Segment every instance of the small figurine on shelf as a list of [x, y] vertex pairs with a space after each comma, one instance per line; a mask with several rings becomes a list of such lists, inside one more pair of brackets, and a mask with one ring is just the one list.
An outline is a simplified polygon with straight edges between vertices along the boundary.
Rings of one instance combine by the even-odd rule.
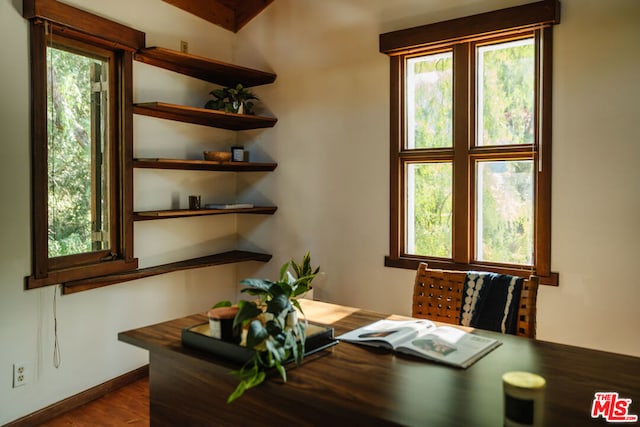
[[209, 93], [215, 98], [206, 103], [204, 108], [209, 109], [221, 110], [227, 112], [232, 113], [252, 115], [254, 114], [253, 108], [255, 104], [250, 100], [260, 100], [254, 93], [243, 87], [243, 84], [239, 84], [234, 87], [227, 87], [213, 90]]

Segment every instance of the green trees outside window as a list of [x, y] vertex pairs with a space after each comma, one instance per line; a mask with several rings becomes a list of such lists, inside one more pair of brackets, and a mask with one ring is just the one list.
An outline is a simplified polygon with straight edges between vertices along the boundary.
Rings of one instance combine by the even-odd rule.
[[[132, 186], [133, 174], [129, 164], [133, 141], [132, 80], [133, 53], [145, 45], [144, 33], [57, 1], [43, 0], [24, 0], [23, 15], [29, 22], [31, 99], [32, 271], [26, 279], [26, 289], [61, 284], [65, 293], [71, 283], [136, 270], [139, 263], [133, 254]], [[86, 289], [82, 283], [78, 290]], [[97, 284], [89, 289], [105, 285]]]
[[389, 255], [385, 257], [385, 266], [416, 269], [421, 261], [436, 269], [479, 270], [522, 276], [535, 273], [543, 284], [558, 285], [558, 273], [551, 272], [551, 201], [553, 26], [560, 23], [560, 4], [558, 0], [545, 0], [380, 34], [380, 51], [390, 57], [390, 205]]
[[[475, 169], [475, 208], [473, 214], [475, 221], [475, 260], [499, 263], [531, 265], [533, 261], [533, 190], [534, 186], [533, 153], [524, 154], [520, 160], [512, 161], [504, 158], [508, 153], [508, 146], [533, 144], [535, 119], [535, 50], [533, 36], [522, 39], [480, 45], [475, 48], [475, 67], [464, 77], [475, 80], [475, 96], [471, 96], [476, 110], [475, 146], [507, 146], [490, 161], [477, 161], [472, 164]], [[406, 251], [410, 254], [440, 258], [453, 258], [453, 169], [460, 166], [431, 157], [436, 149], [453, 147], [453, 62], [455, 58], [451, 50], [409, 58], [406, 62], [406, 107], [407, 115], [406, 150], [423, 150], [424, 162], [408, 164], [406, 168]], [[472, 145], [466, 141], [456, 141], [460, 145]]]
[[406, 144], [406, 149], [437, 148], [453, 146], [453, 56], [451, 51], [443, 53], [437, 53], [407, 59], [406, 89], [407, 125], [408, 130]]
[[48, 244], [50, 258], [107, 249], [109, 242], [108, 223], [109, 201], [108, 179], [105, 166], [108, 162], [108, 92], [102, 89], [108, 80], [108, 65], [104, 59], [95, 58], [48, 46], [47, 51], [48, 86], [47, 101], [48, 141]]

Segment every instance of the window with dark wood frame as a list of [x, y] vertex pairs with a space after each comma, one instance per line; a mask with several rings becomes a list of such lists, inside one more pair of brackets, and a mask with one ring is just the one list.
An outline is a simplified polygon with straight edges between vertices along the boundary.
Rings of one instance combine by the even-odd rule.
[[[137, 268], [137, 259], [133, 257], [132, 176], [131, 160], [132, 156], [132, 66], [133, 52], [145, 46], [145, 37], [143, 33], [54, 0], [23, 0], [23, 16], [30, 21], [31, 76], [32, 201], [32, 275], [25, 280], [28, 289], [133, 270]], [[107, 158], [102, 175], [86, 177], [94, 191], [99, 194], [102, 187], [109, 193], [97, 197], [105, 200], [104, 208], [92, 206], [92, 222], [98, 226], [92, 237], [100, 235], [102, 217], [110, 222], [105, 228], [104, 244], [94, 242], [89, 250], [56, 256], [50, 253], [49, 240], [49, 170], [48, 143], [49, 139], [47, 102], [50, 85], [47, 76], [47, 48], [52, 48], [90, 58], [105, 58], [105, 70], [91, 70], [97, 80], [91, 84], [105, 84], [104, 94], [100, 88], [91, 100], [92, 108], [104, 108], [99, 98], [109, 99], [107, 129], [102, 129], [90, 138], [94, 142], [104, 134], [108, 140], [100, 142], [104, 150], [94, 147], [91, 156], [94, 171], [99, 171], [102, 157]], [[100, 82], [102, 74], [109, 75], [108, 81]], [[91, 121], [100, 121], [99, 117], [92, 113]]]
[[[558, 274], [551, 271], [551, 94], [552, 26], [559, 23], [560, 5], [557, 0], [545, 0], [538, 2], [380, 35], [380, 51], [390, 56], [390, 251], [385, 260], [385, 266], [416, 269], [419, 262], [427, 261], [430, 267], [459, 270], [480, 270], [524, 276], [534, 273], [540, 277], [542, 284], [558, 285]], [[478, 89], [476, 85], [476, 50], [480, 46], [532, 39], [535, 52], [535, 86], [533, 104], [535, 109], [532, 139], [529, 143], [514, 145], [481, 145], [476, 139], [476, 129]], [[489, 161], [503, 162], [521, 160], [531, 165], [533, 177], [532, 250], [530, 261], [521, 263], [479, 260], [475, 231], [477, 210], [476, 184], [477, 168]], [[434, 148], [414, 147], [408, 144], [407, 81], [407, 64], [413, 59], [449, 51], [452, 58], [452, 81], [451, 146]], [[416, 254], [408, 243], [407, 194], [410, 175], [407, 170], [415, 165], [431, 165], [451, 164], [451, 249], [443, 255]]]

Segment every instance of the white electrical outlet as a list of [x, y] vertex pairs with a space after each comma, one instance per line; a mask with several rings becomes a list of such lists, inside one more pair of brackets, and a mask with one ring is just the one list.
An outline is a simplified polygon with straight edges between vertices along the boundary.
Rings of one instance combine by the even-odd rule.
[[31, 374], [30, 370], [31, 370], [30, 364], [26, 363], [14, 363], [13, 368], [13, 387], [15, 388], [27, 384], [29, 381]]
[[188, 42], [186, 41], [181, 40], [180, 43], [180, 51], [183, 53], [188, 53]]

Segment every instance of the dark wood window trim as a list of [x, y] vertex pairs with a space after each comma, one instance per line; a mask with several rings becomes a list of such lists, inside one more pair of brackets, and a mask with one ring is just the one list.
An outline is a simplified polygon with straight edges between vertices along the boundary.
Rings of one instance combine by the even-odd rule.
[[145, 47], [145, 33], [65, 4], [55, 0], [23, 0], [23, 18], [30, 20], [44, 20], [53, 25], [58, 23], [61, 30], [72, 36], [88, 42], [93, 42], [117, 50], [123, 50], [133, 52]]
[[[385, 266], [416, 269], [419, 262], [427, 261], [432, 268], [493, 271], [499, 273], [527, 276], [533, 272], [540, 277], [542, 284], [558, 285], [559, 274], [551, 271], [551, 123], [552, 25], [560, 23], [560, 3], [556, 0], [545, 0], [534, 3], [393, 32], [380, 35], [380, 51], [390, 56], [390, 253], [385, 259]], [[536, 105], [539, 124], [536, 131], [536, 143], [523, 149], [523, 154], [533, 154], [535, 161], [542, 165], [542, 170], [537, 169], [534, 232], [534, 269], [513, 265], [474, 262], [472, 253], [473, 215], [469, 208], [472, 198], [470, 171], [472, 156], [481, 156], [484, 147], [467, 149], [458, 142], [449, 155], [455, 160], [454, 184], [453, 256], [450, 260], [403, 254], [404, 230], [403, 171], [405, 159], [418, 154], [404, 150], [405, 131], [404, 124], [404, 79], [406, 58], [444, 47], [454, 49], [458, 63], [453, 72], [467, 74], [466, 69], [471, 61], [470, 48], [475, 42], [500, 37], [520, 37], [524, 34], [535, 34], [538, 51], [543, 53], [537, 58], [537, 80], [541, 85]], [[473, 79], [456, 77], [454, 93], [455, 114], [454, 123], [455, 140], [471, 144], [474, 117], [465, 94], [473, 90]]]
[[558, 0], [544, 0], [542, 1], [480, 14], [382, 34], [379, 41], [380, 51], [391, 56], [412, 53], [410, 52], [441, 44], [450, 44], [460, 40], [468, 41], [481, 38], [490, 37], [497, 33], [503, 34], [507, 31], [517, 32], [523, 30], [558, 24], [560, 20], [560, 4]]
[[[30, 21], [32, 104], [31, 113], [32, 131], [32, 276], [25, 278], [28, 289], [138, 269], [137, 259], [133, 257], [133, 194], [132, 150], [133, 134], [132, 74], [133, 53], [144, 46], [146, 34], [54, 0], [23, 0], [23, 16]], [[74, 256], [74, 262], [70, 264], [63, 257], [56, 259], [48, 258], [47, 228], [47, 138], [46, 119], [47, 111], [46, 50], [48, 33], [111, 51], [115, 60], [115, 89], [116, 107], [112, 118], [115, 122], [116, 149], [113, 158], [116, 173], [113, 191], [117, 192], [115, 218], [117, 232], [116, 255], [104, 254], [98, 262], [91, 256]]]

